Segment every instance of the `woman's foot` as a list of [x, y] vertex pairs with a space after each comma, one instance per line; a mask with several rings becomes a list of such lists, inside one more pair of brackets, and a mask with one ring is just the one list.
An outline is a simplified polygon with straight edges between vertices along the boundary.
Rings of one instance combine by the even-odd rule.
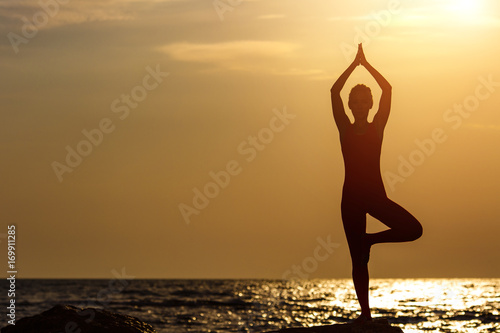
[[372, 318], [373, 317], [362, 314], [359, 317], [353, 320], [353, 323], [358, 324], [362, 324], [372, 320]]

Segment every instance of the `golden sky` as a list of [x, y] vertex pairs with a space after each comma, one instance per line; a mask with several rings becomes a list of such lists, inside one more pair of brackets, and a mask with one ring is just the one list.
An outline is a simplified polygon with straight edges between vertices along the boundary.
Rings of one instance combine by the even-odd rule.
[[[363, 42], [367, 59], [393, 86], [392, 112], [385, 133], [381, 166], [388, 195], [415, 215], [424, 226], [424, 236], [414, 243], [375, 245], [370, 265], [372, 277], [499, 277], [499, 220], [500, 158], [497, 145], [500, 141], [500, 3], [495, 0], [440, 0], [328, 1], [270, 0], [162, 1], [32, 0], [0, 2], [0, 67], [2, 183], [2, 220], [0, 240], [5, 252], [7, 225], [16, 224], [18, 277], [112, 277], [112, 270], [126, 269], [127, 274], [143, 278], [277, 278], [288, 277], [333, 278], [350, 276], [350, 260], [340, 217], [340, 197], [343, 178], [343, 165], [337, 131], [331, 112], [329, 88], [353, 59], [357, 43]], [[381, 91], [363, 68], [357, 68], [345, 86], [343, 97], [359, 81], [371, 86], [376, 102]], [[370, 218], [369, 231], [381, 230], [382, 225]]]

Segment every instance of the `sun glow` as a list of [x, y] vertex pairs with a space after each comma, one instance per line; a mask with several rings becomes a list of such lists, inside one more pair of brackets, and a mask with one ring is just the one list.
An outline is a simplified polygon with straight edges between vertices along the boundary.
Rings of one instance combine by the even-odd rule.
[[454, 0], [449, 2], [449, 4], [445, 7], [450, 11], [468, 18], [475, 18], [481, 12], [482, 2], [479, 0]]

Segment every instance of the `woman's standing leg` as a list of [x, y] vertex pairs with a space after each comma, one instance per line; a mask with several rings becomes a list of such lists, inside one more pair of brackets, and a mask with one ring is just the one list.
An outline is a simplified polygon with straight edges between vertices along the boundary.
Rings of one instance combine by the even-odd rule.
[[350, 252], [352, 263], [352, 276], [355, 289], [361, 308], [361, 315], [358, 320], [371, 319], [371, 314], [369, 304], [369, 279], [368, 264], [369, 246], [367, 246], [365, 238], [366, 234], [366, 213], [358, 207], [354, 201], [343, 195], [341, 207], [342, 217], [345, 232]]

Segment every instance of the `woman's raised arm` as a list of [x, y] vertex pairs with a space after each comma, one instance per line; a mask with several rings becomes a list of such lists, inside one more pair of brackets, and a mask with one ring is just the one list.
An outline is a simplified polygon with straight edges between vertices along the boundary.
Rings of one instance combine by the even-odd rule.
[[361, 44], [358, 49], [360, 65], [364, 66], [373, 77], [379, 85], [382, 91], [378, 110], [374, 117], [373, 121], [380, 135], [382, 135], [390, 113], [392, 93], [392, 88], [388, 81], [372, 66], [368, 63], [365, 57]]
[[331, 89], [331, 95], [332, 107], [333, 115], [339, 131], [340, 135], [342, 136], [346, 127], [351, 123], [347, 115], [346, 116], [344, 105], [340, 95], [340, 93], [346, 82], [348, 78], [354, 70], [360, 63], [360, 57], [361, 43], [358, 47], [358, 52], [353, 62], [349, 66], [341, 75], [336, 81], [333, 85]]

